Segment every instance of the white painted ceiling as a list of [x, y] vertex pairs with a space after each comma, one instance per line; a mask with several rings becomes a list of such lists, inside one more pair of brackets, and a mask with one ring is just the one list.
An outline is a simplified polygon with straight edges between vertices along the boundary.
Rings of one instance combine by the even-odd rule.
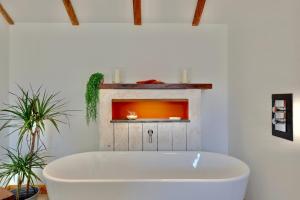
[[[58, 23], [69, 22], [69, 19], [65, 10], [62, 0], [0, 0], [0, 1], [16, 23]], [[133, 23], [132, 0], [71, 0], [80, 23]], [[142, 19], [143, 23], [192, 23], [193, 17], [197, 2], [197, 0], [142, 0]], [[201, 23], [217, 23], [216, 19], [219, 17], [221, 8], [222, 8], [220, 2], [226, 2], [226, 0], [207, 0]]]

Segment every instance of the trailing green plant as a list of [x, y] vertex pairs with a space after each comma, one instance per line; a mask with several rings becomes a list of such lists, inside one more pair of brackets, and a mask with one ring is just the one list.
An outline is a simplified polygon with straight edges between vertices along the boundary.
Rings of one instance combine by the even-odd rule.
[[[15, 164], [15, 158], [22, 160], [19, 153], [23, 143], [27, 144], [28, 149], [27, 156], [36, 158], [38, 152], [40, 148], [40, 143], [45, 148], [46, 148], [41, 138], [41, 134], [44, 134], [46, 130], [45, 123], [48, 122], [53, 125], [58, 132], [60, 132], [59, 128], [59, 124], [67, 124], [68, 122], [69, 110], [66, 109], [66, 104], [63, 99], [58, 98], [58, 93], [49, 93], [45, 90], [41, 92], [41, 87], [37, 90], [26, 90], [19, 86], [19, 94], [14, 93], [10, 93], [15, 99], [15, 103], [11, 104], [5, 104], [5, 108], [0, 111], [0, 121], [4, 122], [0, 129], [0, 131], [9, 130], [8, 135], [15, 133], [18, 133], [17, 148], [18, 156], [13, 156], [12, 152], [8, 151], [11, 164]], [[28, 192], [33, 179], [34, 175], [30, 174], [26, 178], [27, 182], [26, 187], [27, 194]], [[28, 170], [34, 167], [33, 159], [29, 159], [27, 165]], [[16, 175], [20, 175], [19, 168], [15, 168]], [[21, 177], [19, 180], [23, 183], [24, 179]], [[41, 169], [45, 165], [39, 165]]]
[[104, 75], [101, 73], [95, 73], [91, 75], [88, 82], [86, 86], [85, 100], [86, 102], [86, 116], [87, 124], [88, 124], [92, 121], [96, 121], [97, 117], [97, 113], [99, 100], [99, 86], [103, 80], [104, 79]]

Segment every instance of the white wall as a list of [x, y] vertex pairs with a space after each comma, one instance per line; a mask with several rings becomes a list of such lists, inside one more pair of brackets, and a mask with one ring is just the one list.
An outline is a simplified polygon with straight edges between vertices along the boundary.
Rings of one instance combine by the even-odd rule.
[[[1, 103], [0, 108], [2, 108], [3, 104], [8, 102], [8, 96], [9, 82], [8, 78], [9, 68], [9, 30], [8, 26], [1, 21], [0, 22], [0, 105]], [[8, 146], [8, 142], [9, 138], [7, 136], [6, 138], [7, 132], [1, 132], [0, 135], [0, 159], [2, 154], [3, 156], [3, 150], [1, 146], [6, 147]], [[2, 125], [0, 121], [0, 126]]]
[[[240, 158], [248, 163], [251, 169], [250, 183], [246, 200], [296, 200], [300, 199], [299, 189], [300, 171], [300, 68], [300, 43], [299, 36], [300, 30], [299, 15], [300, 2], [295, 0], [276, 1], [272, 0], [254, 0], [250, 1], [230, 0], [224, 8], [227, 14], [224, 20], [228, 22], [229, 36], [229, 86], [230, 90], [229, 107], [230, 113], [229, 150], [231, 154]], [[271, 93], [289, 93], [294, 93], [294, 142], [289, 141], [272, 136], [271, 129]]]
[[[211, 0], [206, 3], [217, 6], [207, 6], [206, 15], [211, 17], [209, 23], [223, 23], [228, 24], [229, 47], [229, 105], [230, 113], [229, 150], [231, 154], [240, 158], [248, 163], [251, 169], [251, 174], [247, 200], [299, 200], [298, 189], [300, 174], [300, 143], [299, 123], [300, 117], [300, 81], [299, 77], [300, 71], [299, 15], [300, 1], [296, 0], [275, 1], [271, 0], [254, 0], [250, 1], [242, 0]], [[84, 109], [83, 99], [84, 85], [89, 74], [95, 71], [104, 71], [110, 79], [111, 67], [126, 67], [126, 81], [147, 78], [149, 74], [169, 81], [176, 81], [178, 69], [184, 66], [192, 68], [193, 74], [193, 81], [212, 81], [217, 88], [205, 93], [206, 109], [204, 118], [206, 129], [203, 133], [206, 141], [204, 148], [220, 151], [226, 151], [226, 94], [227, 74], [225, 65], [190, 65], [196, 62], [190, 61], [190, 57], [198, 57], [198, 64], [205, 63], [214, 56], [216, 52], [206, 52], [202, 39], [204, 33], [211, 34], [205, 25], [199, 36], [191, 33], [203, 28], [192, 29], [189, 24], [184, 31], [188, 36], [178, 44], [175, 40], [182, 32], [168, 30], [170, 47], [165, 46], [163, 40], [154, 40], [157, 29], [147, 30], [150, 41], [146, 46], [151, 49], [145, 49], [145, 44], [140, 42], [142, 36], [135, 40], [131, 39], [127, 42], [124, 38], [129, 38], [129, 32], [140, 32], [140, 28], [136, 27], [127, 28], [116, 26], [116, 32], [106, 32], [106, 24], [102, 29], [95, 25], [82, 25], [77, 29], [64, 24], [42, 25], [19, 24], [12, 29], [11, 50], [11, 85], [20, 81], [24, 83], [33, 82], [37, 85], [41, 83], [52, 89], [61, 88], [67, 98], [71, 100], [71, 106], [77, 108]], [[53, 152], [59, 156], [73, 152], [97, 149], [97, 126], [88, 128], [78, 124], [84, 122], [84, 113], [74, 115], [70, 130], [65, 128], [63, 136], [53, 136], [51, 147], [58, 147]], [[294, 127], [295, 141], [291, 142], [271, 136], [271, 93], [294, 92]], [[144, 57], [137, 59], [123, 48], [124, 42], [138, 50], [132, 52]], [[168, 59], [172, 54], [165, 54], [166, 49], [178, 50], [185, 56]], [[65, 68], [61, 74], [54, 70], [64, 67], [74, 69], [69, 73]], [[115, 41], [107, 40], [108, 34], [120, 39]], [[47, 72], [48, 77], [55, 78], [33, 77]], [[163, 67], [167, 69], [161, 71], [151, 70]], [[105, 56], [115, 53], [115, 59]], [[175, 69], [174, 75], [169, 74], [170, 69]], [[196, 47], [194, 43], [195, 37], [199, 39]], [[191, 43], [195, 51], [187, 48]], [[21, 74], [25, 74], [28, 78], [24, 78]], [[214, 36], [209, 41], [213, 43]], [[143, 54], [149, 51], [153, 54]], [[273, 76], [278, 77], [275, 82]], [[160, 46], [161, 41], [164, 48]], [[83, 53], [87, 51], [90, 55]], [[124, 52], [126, 56], [121, 57]], [[30, 74], [34, 70], [34, 75]], [[158, 49], [163, 51], [154, 51]], [[146, 28], [145, 24], [142, 29]], [[119, 48], [115, 47], [120, 44]]]
[[70, 101], [70, 108], [83, 110], [72, 115], [70, 128], [63, 126], [62, 135], [58, 135], [51, 129], [48, 133], [48, 143], [50, 154], [57, 157], [77, 152], [98, 150], [98, 133], [96, 124], [87, 128], [85, 123], [84, 100], [85, 86], [90, 74], [97, 71], [104, 72], [106, 81], [110, 83], [113, 69], [120, 68], [125, 82], [133, 82], [143, 79], [155, 78], [168, 82], [178, 82], [180, 69], [187, 68], [191, 71], [191, 82], [210, 82], [214, 83], [214, 89], [203, 92], [203, 116], [202, 145], [204, 150], [227, 153], [227, 138], [228, 134], [227, 119], [227, 88], [228, 84], [227, 65], [227, 28], [223, 25], [207, 25], [199, 27], [193, 27], [189, 25], [148, 24], [138, 27], [128, 24], [83, 24], [78, 27], [72, 27], [68, 24], [19, 24], [10, 28], [10, 88], [15, 91], [15, 82], [27, 87], [30, 83], [36, 87], [43, 85], [49, 90], [62, 91], [62, 96]]

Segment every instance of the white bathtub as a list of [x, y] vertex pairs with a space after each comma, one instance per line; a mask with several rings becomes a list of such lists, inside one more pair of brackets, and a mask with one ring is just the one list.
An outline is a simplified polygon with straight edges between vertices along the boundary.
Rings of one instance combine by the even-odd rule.
[[68, 156], [57, 160], [47, 165], [43, 172], [46, 182], [50, 200], [83, 200], [88, 199], [95, 200], [99, 199], [108, 200], [216, 200], [242, 200], [244, 197], [249, 174], [249, 167], [241, 161], [235, 158], [220, 154], [204, 152], [89, 152]]

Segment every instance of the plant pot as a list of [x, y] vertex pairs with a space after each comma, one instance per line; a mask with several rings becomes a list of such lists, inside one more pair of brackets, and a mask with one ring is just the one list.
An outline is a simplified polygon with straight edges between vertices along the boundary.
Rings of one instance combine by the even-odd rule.
[[[39, 192], [40, 192], [38, 187], [30, 187], [28, 196], [26, 196], [26, 187], [22, 187], [20, 191], [20, 196], [19, 200], [37, 200], [37, 198], [39, 194]], [[16, 199], [16, 195], [17, 189], [13, 189], [15, 190], [10, 191], [14, 194], [14, 195]]]

